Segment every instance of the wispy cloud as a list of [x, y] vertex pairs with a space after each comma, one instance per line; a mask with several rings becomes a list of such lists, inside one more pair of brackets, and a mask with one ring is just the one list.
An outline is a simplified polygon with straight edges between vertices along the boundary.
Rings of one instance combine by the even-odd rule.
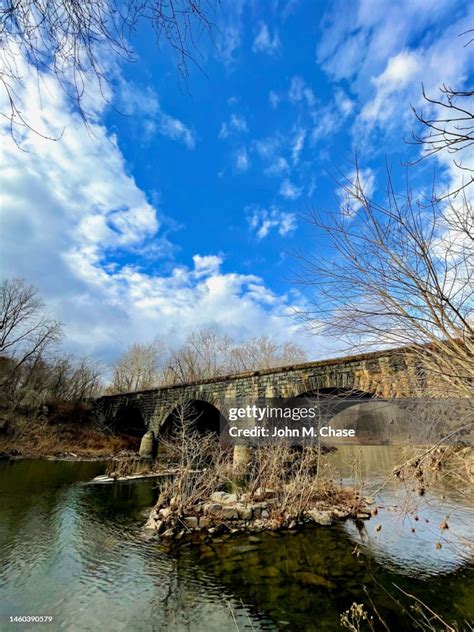
[[[358, 171], [354, 170], [347, 174], [345, 181], [337, 191], [340, 202], [340, 209], [342, 214], [350, 218], [357, 214], [361, 206], [357, 198], [366, 197], [370, 199], [375, 189], [375, 175], [371, 168], [363, 168]], [[356, 195], [356, 197], [350, 194], [352, 190]]]
[[[18, 151], [4, 121], [0, 126], [4, 136], [0, 148], [0, 204], [2, 208], [2, 228], [8, 236], [2, 252], [2, 270], [5, 275], [20, 275], [37, 285], [54, 315], [65, 324], [69, 351], [92, 354], [104, 360], [111, 360], [130, 344], [130, 331], [138, 341], [151, 341], [159, 330], [170, 344], [179, 344], [187, 332], [213, 323], [238, 338], [254, 335], [254, 331], [267, 331], [281, 337], [288, 336], [288, 320], [283, 317], [291, 311], [293, 300], [273, 292], [258, 275], [223, 271], [223, 258], [220, 254], [204, 253], [194, 254], [192, 266], [180, 265], [171, 259], [165, 273], [144, 267], [143, 248], [153, 250], [160, 240], [161, 213], [128, 172], [126, 161], [115, 139], [98, 119], [91, 124], [89, 132], [67, 103], [53, 76], [42, 77], [48, 88], [40, 100], [31, 72], [22, 67], [26, 80], [23, 94], [25, 115], [40, 116], [66, 130], [59, 141], [51, 142], [34, 133], [25, 137], [25, 151]], [[272, 211], [262, 216], [257, 230], [262, 239], [272, 228], [284, 236], [294, 229], [291, 215]], [[170, 117], [166, 122], [170, 134], [183, 136], [183, 131]]]
[[245, 147], [243, 147], [236, 151], [235, 158], [235, 166], [236, 170], [240, 173], [244, 173], [248, 170], [250, 166], [250, 162], [249, 158], [248, 153]]
[[255, 233], [256, 237], [260, 240], [266, 237], [272, 230], [276, 230], [279, 235], [283, 237], [291, 234], [295, 231], [297, 226], [295, 213], [284, 212], [273, 206], [269, 210], [252, 206], [246, 208], [250, 230]]
[[314, 106], [316, 99], [313, 90], [305, 83], [304, 79], [299, 76], [294, 76], [291, 81], [290, 86], [288, 92], [288, 97], [291, 102], [296, 103], [304, 101], [310, 106]]
[[300, 155], [303, 148], [306, 136], [306, 130], [302, 128], [298, 128], [295, 133], [293, 138], [292, 145], [292, 158], [293, 164], [296, 164], [299, 160]]
[[352, 106], [336, 91], [336, 103], [342, 112], [356, 114], [353, 130], [354, 143], [359, 146], [373, 145], [375, 132], [385, 137], [394, 133], [400, 136], [413, 128], [414, 122], [410, 105], [422, 106], [421, 82], [429, 93], [437, 95], [441, 84], [461, 86], [466, 85], [472, 63], [472, 49], [459, 36], [474, 19], [474, 6], [461, 0], [439, 0], [428, 7], [424, 2], [380, 0], [375, 3], [370, 0], [359, 0], [348, 5], [344, 0], [336, 0], [324, 18], [322, 32], [317, 51], [317, 60], [335, 84], [342, 79], [346, 80], [355, 99], [351, 98]]
[[275, 109], [277, 108], [279, 103], [280, 103], [281, 98], [278, 94], [278, 93], [273, 90], [272, 89], [269, 93], [269, 101], [271, 105], [272, 108]]
[[219, 134], [219, 139], [225, 139], [229, 137], [232, 133], [240, 134], [238, 133], [248, 133], [248, 126], [245, 117], [233, 113], [230, 118], [229, 122], [223, 122]]
[[281, 184], [280, 189], [280, 195], [288, 199], [294, 200], [301, 196], [303, 189], [299, 187], [292, 183], [289, 179], [285, 179]]
[[271, 37], [269, 29], [265, 22], [260, 22], [256, 35], [254, 39], [252, 48], [253, 52], [261, 52], [273, 55], [279, 50], [281, 43], [277, 32], [274, 33], [273, 37]]
[[159, 99], [155, 92], [149, 88], [143, 89], [124, 80], [120, 80], [117, 98], [117, 107], [122, 113], [134, 117], [141, 122], [147, 137], [150, 137], [158, 133], [180, 143], [184, 144], [188, 149], [194, 149], [196, 142], [195, 134], [185, 123], [169, 114], [162, 109]]
[[193, 149], [195, 146], [195, 137], [192, 131], [180, 120], [162, 112], [158, 120], [158, 128], [160, 133], [172, 139], [182, 143], [189, 149]]

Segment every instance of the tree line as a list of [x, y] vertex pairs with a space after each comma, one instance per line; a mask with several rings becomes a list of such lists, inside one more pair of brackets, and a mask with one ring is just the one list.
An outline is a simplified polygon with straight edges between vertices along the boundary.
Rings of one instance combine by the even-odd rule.
[[20, 410], [35, 414], [45, 406], [53, 406], [61, 402], [84, 402], [105, 393], [120, 393], [210, 378], [230, 373], [249, 371], [302, 362], [308, 359], [305, 350], [294, 342], [280, 342], [266, 335], [255, 337], [240, 343], [219, 331], [217, 327], [209, 327], [191, 332], [182, 345], [172, 349], [159, 339], [149, 343], [134, 343], [109, 367], [91, 358], [79, 357], [64, 353], [61, 346], [64, 336], [63, 326], [49, 315], [45, 304], [36, 289], [21, 278], [4, 280], [0, 287], [0, 404], [11, 411]]

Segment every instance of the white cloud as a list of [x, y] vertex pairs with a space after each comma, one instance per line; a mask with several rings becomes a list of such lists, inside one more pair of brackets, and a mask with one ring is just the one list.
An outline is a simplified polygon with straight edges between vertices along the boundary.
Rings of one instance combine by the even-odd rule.
[[253, 206], [246, 209], [248, 216], [249, 228], [255, 233], [257, 238], [260, 240], [266, 237], [272, 229], [276, 230], [281, 237], [289, 235], [295, 231], [297, 226], [295, 214], [282, 211], [273, 206], [268, 210]]
[[186, 126], [183, 122], [165, 113], [161, 113], [158, 125], [160, 131], [163, 135], [167, 136], [173, 140], [176, 140], [185, 144], [188, 149], [193, 149], [195, 145], [195, 139], [193, 134]]
[[[388, 0], [359, 0], [348, 5], [344, 0], [337, 0], [323, 21], [323, 35], [318, 45], [317, 56], [319, 62], [334, 81], [348, 80], [352, 94], [357, 96], [359, 113], [356, 118], [353, 131], [355, 145], [362, 147], [373, 140], [371, 133], [376, 131], [386, 136], [395, 132], [400, 137], [414, 128], [415, 122], [410, 105], [420, 107], [423, 103], [421, 88], [422, 81], [429, 95], [439, 95], [438, 89], [443, 83], [461, 88], [466, 84], [472, 62], [473, 46], [465, 46], [467, 38], [459, 37], [474, 20], [474, 6], [461, 0], [441, 0], [428, 4], [420, 0], [402, 0], [395, 2]], [[348, 113], [349, 105], [336, 94], [336, 104]]]
[[[160, 213], [130, 175], [115, 137], [97, 120], [86, 129], [78, 115], [71, 109], [52, 76], [42, 77], [46, 88], [39, 99], [37, 87], [26, 69], [22, 69], [25, 81], [21, 94], [23, 111], [42, 129], [49, 132], [51, 123], [65, 134], [58, 142], [48, 141], [35, 134], [26, 134], [23, 152], [18, 149], [9, 135], [5, 122], [1, 123], [3, 135], [0, 151], [0, 206], [2, 214], [2, 273], [6, 276], [22, 276], [38, 287], [53, 314], [64, 323], [68, 350], [83, 354], [90, 353], [109, 361], [132, 342], [152, 340], [158, 335], [171, 344], [179, 344], [190, 329], [215, 323], [228, 333], [240, 339], [264, 330], [283, 338], [298, 338], [297, 327], [285, 316], [292, 311], [293, 298], [274, 293], [258, 275], [222, 271], [222, 257], [215, 254], [195, 254], [191, 267], [167, 261], [167, 273], [143, 269], [142, 251], [160, 249]], [[257, 228], [260, 235], [272, 228], [284, 236], [294, 230], [294, 216], [271, 210]], [[182, 135], [183, 130], [168, 120], [170, 133]], [[264, 220], [269, 218], [271, 227], [261, 227]], [[164, 242], [164, 256], [170, 254]]]
[[307, 133], [305, 129], [299, 128], [296, 132], [293, 139], [292, 148], [292, 158], [293, 164], [296, 164], [298, 161], [305, 142], [306, 134]]
[[314, 106], [316, 100], [312, 89], [307, 86], [305, 82], [302, 78], [298, 76], [294, 76], [291, 81], [290, 86], [288, 93], [288, 97], [291, 102], [296, 103], [305, 101], [309, 107]]
[[336, 89], [334, 95], [336, 106], [340, 113], [345, 117], [351, 114], [354, 108], [355, 103], [340, 89]]
[[280, 194], [284, 197], [288, 199], [294, 200], [298, 198], [302, 193], [302, 188], [295, 185], [288, 179], [286, 179], [281, 183], [280, 190]]
[[354, 170], [347, 174], [341, 187], [337, 190], [337, 194], [340, 200], [340, 209], [343, 214], [350, 218], [357, 214], [361, 206], [358, 201], [348, 191], [354, 191], [358, 196], [370, 199], [375, 189], [375, 176], [373, 172], [370, 168], [363, 168], [358, 171]]
[[282, 151], [284, 143], [284, 139], [281, 135], [277, 134], [276, 135], [254, 141], [253, 148], [265, 164], [264, 171], [265, 175], [272, 176], [278, 176], [288, 171], [289, 167], [288, 161], [279, 153]]
[[278, 34], [275, 32], [272, 39], [267, 24], [264, 22], [260, 22], [258, 30], [254, 40], [252, 50], [255, 52], [263, 52], [269, 54], [274, 54], [279, 50], [281, 43]]
[[120, 80], [117, 95], [117, 109], [124, 114], [134, 117], [141, 122], [144, 129], [148, 137], [152, 136], [157, 133], [183, 144], [189, 149], [194, 149], [196, 142], [195, 135], [185, 123], [163, 111], [157, 95], [149, 88], [143, 90], [122, 79]]
[[272, 109], [276, 109], [281, 99], [280, 97], [275, 91], [271, 90], [269, 93], [269, 99]]
[[233, 2], [227, 3], [225, 11], [219, 11], [219, 19], [217, 23], [216, 36], [216, 50], [221, 61], [227, 66], [231, 66], [237, 61], [237, 54], [241, 45], [242, 37], [242, 19], [245, 0], [233, 0]]
[[240, 148], [235, 155], [235, 167], [239, 173], [243, 173], [248, 170], [250, 166], [250, 162], [246, 148]]
[[237, 115], [233, 113], [230, 118], [229, 122], [223, 122], [219, 134], [219, 139], [224, 139], [228, 138], [231, 133], [234, 132], [238, 134], [247, 133], [248, 131], [248, 126], [245, 117]]

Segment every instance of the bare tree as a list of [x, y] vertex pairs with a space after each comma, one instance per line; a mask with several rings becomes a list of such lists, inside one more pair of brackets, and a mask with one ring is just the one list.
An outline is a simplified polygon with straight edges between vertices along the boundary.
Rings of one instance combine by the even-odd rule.
[[9, 369], [2, 375], [2, 387], [11, 390], [20, 371], [24, 367], [28, 366], [30, 373], [42, 359], [46, 350], [61, 337], [61, 328], [58, 322], [51, 318], [47, 313], [43, 302], [34, 287], [26, 284], [24, 280], [17, 278], [4, 281], [0, 287], [0, 355], [11, 360], [3, 366], [9, 365]]
[[[454, 186], [453, 190], [447, 192], [441, 199], [451, 195], [455, 196], [465, 189], [474, 182], [474, 169], [472, 165], [472, 149], [474, 142], [474, 89], [463, 90], [443, 84], [439, 90], [440, 94], [439, 98], [428, 96], [423, 85], [422, 92], [426, 105], [426, 109], [412, 107], [415, 116], [422, 127], [422, 132], [413, 132], [410, 143], [420, 145], [423, 151], [421, 157], [410, 164], [415, 164], [432, 156], [444, 152], [453, 155], [453, 162], [456, 167], [463, 172], [462, 182]], [[470, 30], [460, 35], [470, 37], [465, 46], [471, 45], [474, 40], [472, 36], [474, 30]], [[464, 157], [468, 158], [468, 162], [464, 162]]]
[[232, 340], [227, 336], [221, 333], [214, 327], [209, 327], [191, 333], [181, 347], [172, 352], [168, 364], [168, 377], [173, 382], [182, 383], [202, 379], [207, 379], [230, 372], [229, 358], [232, 345]]
[[344, 181], [343, 187], [347, 196], [347, 206], [329, 214], [313, 211], [307, 217], [328, 243], [333, 253], [330, 258], [316, 258], [299, 255], [302, 266], [302, 282], [314, 289], [314, 307], [300, 314], [313, 331], [325, 332], [346, 340], [348, 348], [379, 348], [385, 346], [424, 344], [419, 356], [424, 370], [437, 378], [440, 392], [445, 394], [447, 385], [451, 394], [471, 396], [474, 378], [474, 254], [474, 217], [471, 204], [465, 195], [456, 205], [452, 199], [445, 202], [420, 200], [409, 190], [402, 195], [396, 193], [389, 174], [385, 203], [379, 204], [367, 196], [360, 185], [361, 177]]
[[114, 367], [112, 382], [110, 389], [111, 392], [127, 392], [141, 390], [158, 386], [162, 383], [162, 372], [163, 360], [165, 351], [163, 345], [157, 341], [152, 344], [133, 344], [129, 348], [118, 360]]
[[231, 357], [231, 364], [233, 372], [259, 370], [294, 364], [303, 362], [307, 360], [307, 355], [304, 349], [300, 346], [291, 342], [280, 342], [273, 339], [267, 335], [263, 335], [249, 340], [233, 347]]
[[467, 159], [472, 154], [474, 142], [474, 123], [473, 90], [461, 91], [444, 85], [440, 88], [441, 98], [437, 99], [428, 96], [423, 86], [423, 97], [430, 106], [431, 115], [420, 109], [412, 108], [417, 119], [425, 129], [423, 133], [413, 133], [411, 143], [422, 146], [423, 154], [414, 164], [441, 152], [447, 152], [453, 155], [453, 161], [455, 166], [465, 173], [461, 183], [442, 197], [457, 194], [474, 182], [474, 169], [472, 165], [472, 160], [464, 161], [464, 155]]
[[110, 58], [134, 59], [128, 40], [133, 35], [141, 21], [149, 24], [155, 32], [158, 44], [165, 40], [176, 54], [178, 70], [182, 77], [187, 78], [189, 62], [197, 63], [199, 37], [205, 32], [211, 33], [212, 27], [210, 18], [219, 4], [218, 0], [92, 0], [85, 2], [77, 2], [70, 0], [6, 0], [0, 4], [0, 84], [6, 98], [6, 108], [1, 114], [8, 122], [12, 131], [31, 127], [23, 115], [18, 90], [24, 80], [21, 64], [26, 63], [30, 72], [36, 72], [41, 90], [41, 73], [50, 72], [54, 74], [60, 85], [86, 122], [91, 113], [87, 106], [87, 86], [95, 82], [95, 87], [106, 99], [109, 88]]

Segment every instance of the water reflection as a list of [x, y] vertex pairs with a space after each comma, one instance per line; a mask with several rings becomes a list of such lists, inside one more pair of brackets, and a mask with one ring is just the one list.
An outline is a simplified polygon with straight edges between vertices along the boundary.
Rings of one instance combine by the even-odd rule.
[[[153, 503], [159, 491], [151, 480], [106, 486], [81, 484], [104, 470], [102, 463], [84, 463], [21, 461], [0, 463], [0, 614], [51, 614], [56, 618], [51, 630], [223, 630], [230, 629], [275, 630], [279, 629], [338, 630], [339, 613], [355, 601], [367, 601], [363, 586], [397, 630], [407, 623], [384, 590], [392, 591], [394, 582], [419, 595], [442, 612], [461, 621], [470, 614], [473, 573], [465, 566], [453, 571], [462, 561], [445, 546], [428, 566], [431, 574], [443, 572], [443, 579], [418, 575], [413, 561], [415, 550], [411, 548], [401, 573], [400, 554], [404, 547], [390, 541], [395, 531], [386, 521], [378, 534], [372, 534], [370, 523], [362, 537], [355, 527], [321, 528], [298, 534], [246, 536], [203, 543], [168, 552], [158, 541], [145, 538], [142, 530], [145, 512]], [[359, 556], [354, 551], [356, 542], [361, 542]], [[388, 521], [381, 511], [377, 519]]]
[[[368, 522], [360, 524], [349, 522], [345, 524], [346, 532], [358, 543], [367, 549], [383, 564], [389, 564], [399, 572], [411, 575], [431, 575], [451, 571], [470, 562], [474, 546], [474, 488], [461, 489], [445, 478], [432, 484], [423, 496], [419, 496], [413, 488], [412, 482], [400, 483], [390, 475], [394, 467], [407, 459], [407, 451], [403, 448], [383, 446], [359, 447], [343, 447], [327, 456], [327, 462], [338, 472], [343, 484], [359, 483], [366, 494], [373, 495], [377, 516]], [[447, 530], [439, 527], [444, 521], [450, 526]]]

